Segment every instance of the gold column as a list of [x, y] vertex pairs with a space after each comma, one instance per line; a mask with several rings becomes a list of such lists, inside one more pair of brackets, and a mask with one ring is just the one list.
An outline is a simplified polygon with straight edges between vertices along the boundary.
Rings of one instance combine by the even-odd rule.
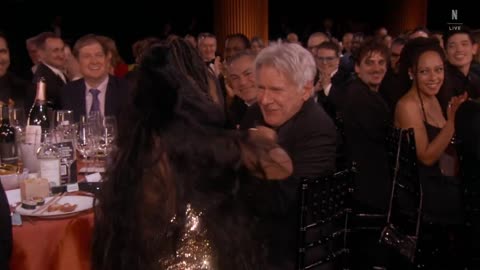
[[243, 33], [250, 39], [254, 36], [260, 36], [266, 43], [268, 40], [268, 0], [214, 0], [214, 23], [215, 35], [217, 36], [218, 50], [219, 52], [223, 52], [225, 37], [230, 34]]
[[399, 1], [392, 1], [391, 4], [389, 13], [390, 13], [389, 19], [390, 17], [391, 32], [395, 35], [401, 34], [407, 30], [412, 30], [418, 26], [422, 26], [426, 27], [427, 23], [427, 16], [428, 0], [401, 0]]

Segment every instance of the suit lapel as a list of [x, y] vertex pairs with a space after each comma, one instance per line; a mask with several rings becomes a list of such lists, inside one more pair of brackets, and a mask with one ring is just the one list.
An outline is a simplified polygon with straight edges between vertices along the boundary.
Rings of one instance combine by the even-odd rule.
[[78, 109], [78, 114], [80, 118], [81, 115], [85, 115], [87, 114], [86, 109], [86, 90], [87, 92], [86, 85], [84, 79], [82, 79], [78, 81], [79, 85], [78, 86], [78, 91], [76, 91], [77, 95], [76, 100], [78, 100], [79, 101], [77, 111]]
[[113, 76], [109, 76], [105, 97], [105, 105], [104, 112], [105, 116], [114, 115], [115, 115], [115, 113], [112, 108], [115, 108], [115, 81], [114, 83], [115, 78]]

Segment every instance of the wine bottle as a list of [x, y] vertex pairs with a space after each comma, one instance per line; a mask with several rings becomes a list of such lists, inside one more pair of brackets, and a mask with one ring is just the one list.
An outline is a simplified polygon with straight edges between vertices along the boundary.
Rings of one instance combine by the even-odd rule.
[[42, 134], [42, 143], [41, 147], [37, 151], [37, 158], [39, 162], [40, 172], [40, 177], [48, 180], [51, 186], [57, 186], [61, 184], [61, 174], [60, 153], [59, 149], [54, 145], [52, 140], [53, 138], [52, 133], [46, 132]]
[[35, 100], [30, 110], [28, 117], [26, 131], [26, 138], [25, 136], [26, 143], [31, 144], [35, 143], [35, 144], [39, 145], [43, 134], [49, 131], [50, 123], [48, 115], [48, 111], [46, 99], [46, 85], [45, 80], [42, 76], [37, 82], [36, 95]]
[[0, 116], [1, 121], [0, 130], [0, 158], [2, 165], [9, 165], [18, 166], [18, 153], [16, 145], [15, 134], [15, 129], [10, 125], [9, 114], [9, 110], [8, 105], [1, 105]]

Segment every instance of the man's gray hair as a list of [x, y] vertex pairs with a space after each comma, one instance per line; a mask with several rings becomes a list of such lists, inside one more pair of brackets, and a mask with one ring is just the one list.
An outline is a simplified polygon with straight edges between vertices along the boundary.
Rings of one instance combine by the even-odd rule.
[[255, 61], [255, 67], [257, 71], [263, 66], [268, 66], [274, 68], [283, 74], [288, 79], [302, 89], [307, 83], [313, 82], [316, 72], [316, 65], [313, 57], [311, 53], [300, 45], [292, 43], [284, 43], [276, 42], [278, 43], [273, 43], [259, 53]]

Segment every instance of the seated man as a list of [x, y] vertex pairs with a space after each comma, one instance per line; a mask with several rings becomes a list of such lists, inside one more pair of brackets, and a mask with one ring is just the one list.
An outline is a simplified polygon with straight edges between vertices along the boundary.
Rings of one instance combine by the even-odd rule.
[[[41, 61], [37, 66], [32, 82], [36, 84], [40, 78], [44, 78], [47, 86], [47, 102], [49, 106], [55, 110], [60, 109], [60, 100], [61, 90], [65, 85], [68, 79], [67, 78], [63, 71], [65, 66], [65, 60], [64, 43], [62, 39], [51, 32], [44, 32], [37, 36], [36, 40], [38, 47], [38, 51]], [[27, 97], [27, 102], [33, 104], [35, 97], [35, 88], [29, 91]]]
[[111, 56], [108, 52], [106, 45], [102, 43], [98, 37], [94, 35], [86, 35], [78, 40], [75, 45], [73, 53], [78, 60], [81, 74], [83, 78], [69, 83], [64, 87], [61, 94], [62, 108], [66, 110], [73, 110], [75, 121], [79, 121], [81, 115], [89, 115], [93, 112], [97, 112], [104, 116], [118, 116], [122, 108], [126, 103], [128, 98], [129, 86], [127, 81], [114, 76], [109, 75], [110, 61]]
[[317, 54], [315, 55], [317, 62], [318, 69], [320, 73], [320, 79], [315, 90], [317, 91], [316, 96], [317, 102], [322, 105], [327, 114], [334, 120], [336, 119], [338, 109], [343, 104], [345, 97], [345, 88], [352, 78], [351, 74], [339, 69], [340, 57], [340, 48], [336, 43], [328, 41], [319, 45], [317, 49]]
[[249, 107], [256, 103], [258, 93], [255, 80], [254, 68], [255, 54], [245, 51], [232, 56], [227, 62], [229, 80], [235, 95], [227, 111], [230, 125], [234, 127], [240, 124], [248, 108]]
[[298, 205], [297, 194], [301, 177], [317, 177], [332, 173], [335, 169], [336, 143], [336, 130], [332, 121], [321, 107], [316, 104], [312, 97], [313, 82], [316, 71], [316, 66], [312, 54], [297, 44], [275, 44], [264, 49], [258, 54], [255, 64], [256, 81], [258, 90], [257, 104], [250, 106], [240, 128], [254, 128], [258, 125], [265, 125], [275, 129], [278, 135], [278, 143], [287, 151], [293, 162], [293, 178], [283, 181], [268, 182], [252, 179], [256, 184], [253, 189], [246, 191], [247, 203], [259, 220], [258, 237], [264, 238], [269, 251], [268, 257], [269, 269], [294, 269], [297, 241], [295, 233], [297, 224], [297, 209]]

